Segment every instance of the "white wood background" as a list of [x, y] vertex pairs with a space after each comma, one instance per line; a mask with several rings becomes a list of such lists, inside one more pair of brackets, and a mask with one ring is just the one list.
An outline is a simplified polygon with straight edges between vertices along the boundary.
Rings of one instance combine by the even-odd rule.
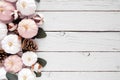
[[46, 59], [48, 63], [47, 65], [42, 71], [43, 74], [41, 78], [38, 78], [38, 80], [120, 80], [120, 0], [41, 0], [41, 2], [38, 7], [37, 11], [39, 14], [43, 14], [45, 17], [45, 23], [43, 27], [46, 31], [48, 35], [46, 39], [40, 39], [36, 40], [39, 46], [39, 49], [37, 53], [38, 53], [39, 57]]

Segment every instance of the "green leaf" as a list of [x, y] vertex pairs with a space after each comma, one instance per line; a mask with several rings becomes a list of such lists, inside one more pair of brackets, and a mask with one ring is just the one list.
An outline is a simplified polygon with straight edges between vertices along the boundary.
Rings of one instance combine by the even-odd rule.
[[39, 28], [38, 33], [35, 37], [36, 38], [45, 38], [47, 35], [43, 29], [41, 28]]
[[41, 75], [41, 72], [34, 72], [36, 75], [36, 77], [41, 77], [42, 73]]
[[18, 76], [14, 74], [7, 72], [6, 75], [7, 79], [10, 80], [18, 80]]
[[42, 59], [43, 58], [38, 58], [38, 61], [37, 62], [43, 67], [45, 67], [47, 63], [46, 60]]
[[36, 2], [40, 2], [40, 0], [35, 0]]

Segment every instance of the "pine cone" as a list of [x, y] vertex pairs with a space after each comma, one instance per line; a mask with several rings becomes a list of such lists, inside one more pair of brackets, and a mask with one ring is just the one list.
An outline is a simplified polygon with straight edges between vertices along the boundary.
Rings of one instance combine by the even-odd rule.
[[0, 62], [1, 64], [3, 60], [8, 57], [8, 54], [2, 50], [0, 50]]
[[38, 48], [35, 42], [31, 39], [24, 39], [22, 43], [22, 47], [23, 51], [36, 51]]

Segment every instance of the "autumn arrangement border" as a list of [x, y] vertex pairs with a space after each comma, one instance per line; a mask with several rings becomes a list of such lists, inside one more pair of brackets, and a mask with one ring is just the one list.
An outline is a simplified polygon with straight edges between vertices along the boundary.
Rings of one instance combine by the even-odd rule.
[[39, 0], [0, 0], [0, 80], [36, 80], [36, 78], [41, 76], [41, 70], [46, 66], [47, 62], [47, 61], [37, 56], [38, 45], [37, 44], [35, 39], [38, 39], [45, 38], [47, 35], [42, 26], [44, 22], [44, 18], [42, 14], [37, 14], [36, 11], [36, 7], [37, 9], [36, 3], [38, 3], [41, 1]]

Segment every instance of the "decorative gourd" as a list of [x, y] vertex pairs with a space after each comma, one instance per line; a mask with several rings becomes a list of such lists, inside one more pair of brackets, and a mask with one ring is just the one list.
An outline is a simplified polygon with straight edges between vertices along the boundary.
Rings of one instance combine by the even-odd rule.
[[34, 0], [18, 0], [18, 2], [16, 4], [17, 10], [21, 12], [22, 15], [27, 16], [34, 14], [37, 7]]
[[0, 1], [0, 21], [7, 23], [11, 21], [13, 18], [11, 14], [12, 14], [12, 13], [15, 9], [15, 7], [10, 3], [4, 1]]
[[23, 19], [18, 25], [18, 31], [19, 35], [20, 35], [25, 38], [31, 38], [35, 36], [36, 34], [37, 36], [38, 31], [38, 27], [35, 22], [31, 19]]
[[15, 73], [21, 70], [23, 65], [22, 60], [18, 55], [13, 55], [8, 57], [7, 57], [4, 62], [4, 66], [6, 70], [6, 71]]
[[21, 39], [20, 41], [18, 36], [14, 34], [9, 34], [11, 35], [8, 35], [1, 41], [2, 47], [5, 51], [5, 52], [10, 54], [14, 54], [18, 53], [21, 49]]
[[18, 74], [18, 80], [36, 80], [36, 76], [35, 75], [31, 70], [27, 68], [23, 68]]

